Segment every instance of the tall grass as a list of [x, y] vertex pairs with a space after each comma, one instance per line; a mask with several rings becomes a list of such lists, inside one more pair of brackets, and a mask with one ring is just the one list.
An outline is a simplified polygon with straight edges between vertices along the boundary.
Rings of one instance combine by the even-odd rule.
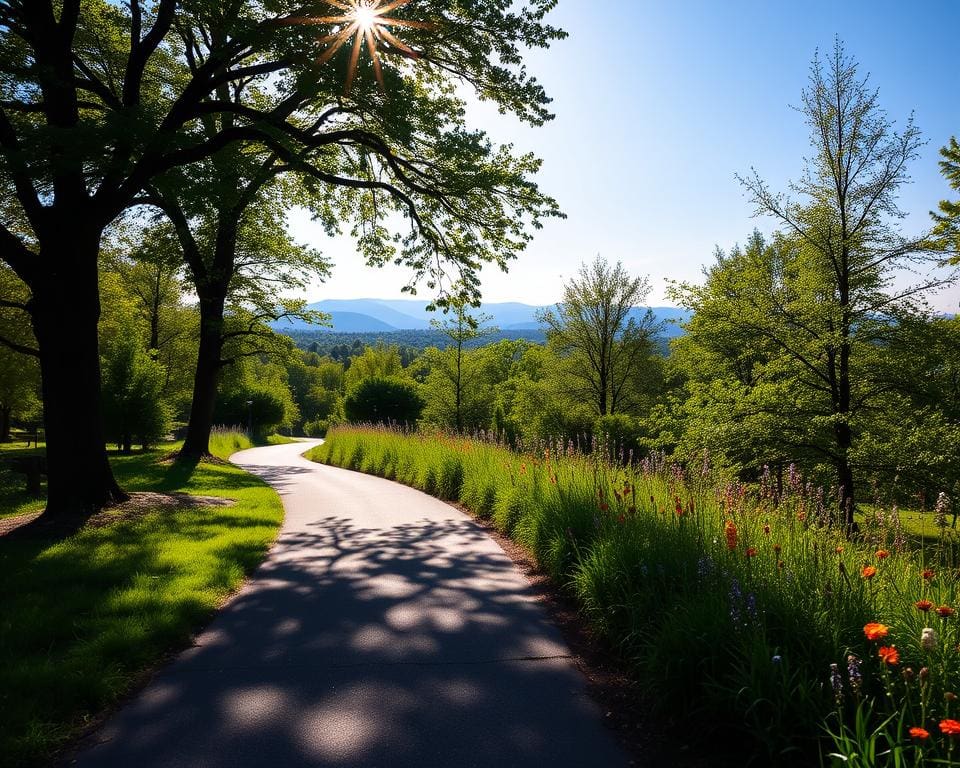
[[[581, 456], [568, 445], [545, 445], [523, 456], [487, 442], [433, 434], [405, 434], [377, 428], [337, 428], [308, 456], [316, 460], [393, 479], [463, 505], [524, 545], [554, 580], [574, 594], [593, 627], [620, 648], [660, 708], [694, 733], [741, 743], [758, 765], [797, 764], [892, 765], [953, 764], [953, 736], [943, 734], [939, 723], [958, 711], [951, 692], [960, 690], [960, 635], [952, 609], [957, 603], [952, 535], [943, 527], [932, 545], [910, 546], [894, 511], [873, 513], [855, 539], [847, 539], [831, 513], [836, 503], [791, 472], [782, 491], [767, 478], [756, 488], [717, 482], [708, 466], [684, 469], [653, 458], [635, 466], [620, 466], [599, 456]], [[887, 635], [868, 639], [864, 626], [882, 622]], [[929, 737], [910, 736], [909, 728], [923, 728]]]

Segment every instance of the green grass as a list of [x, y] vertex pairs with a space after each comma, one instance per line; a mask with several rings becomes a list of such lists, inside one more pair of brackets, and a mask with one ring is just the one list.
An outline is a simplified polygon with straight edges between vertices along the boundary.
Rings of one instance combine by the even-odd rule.
[[[106, 707], [119, 700], [166, 651], [182, 647], [262, 559], [283, 518], [279, 496], [258, 479], [232, 466], [212, 463], [188, 464], [163, 461], [175, 446], [165, 446], [157, 451], [110, 458], [121, 485], [129, 491], [176, 491], [235, 499], [236, 506], [152, 511], [135, 519], [120, 520], [101, 528], [87, 528], [61, 542], [0, 537], [0, 761], [0, 766], [40, 765]], [[214, 449], [223, 458], [237, 448], [237, 442], [221, 434]]]
[[[20, 456], [35, 455], [43, 452], [43, 448], [28, 448], [24, 442], [13, 442], [9, 443], [0, 443], [0, 519], [43, 510], [44, 500], [28, 494], [25, 489], [26, 480], [24, 476], [9, 469], [5, 464], [5, 460]], [[45, 491], [45, 479], [43, 479], [41, 488]]]
[[[727, 483], [696, 466], [682, 470], [655, 458], [638, 467], [618, 467], [599, 458], [564, 454], [563, 446], [541, 446], [535, 454], [519, 455], [495, 445], [435, 434], [404, 434], [373, 428], [338, 428], [308, 458], [393, 479], [463, 505], [521, 543], [553, 579], [575, 597], [595, 631], [619, 648], [652, 700], [670, 720], [691, 725], [682, 731], [737, 745], [757, 765], [815, 765], [836, 750], [843, 765], [893, 765], [884, 757], [870, 764], [852, 756], [866, 747], [901, 755], [901, 765], [949, 765], [954, 748], [936, 727], [940, 719], [959, 715], [946, 693], [960, 693], [960, 591], [957, 587], [958, 535], [948, 529], [928, 536], [929, 520], [912, 522], [910, 530], [889, 510], [865, 514], [859, 538], [849, 541], [833, 518], [829, 502], [798, 479], [779, 497], [775, 489]], [[880, 644], [895, 645], [901, 657], [897, 667], [885, 667], [878, 654]], [[882, 644], [866, 639], [863, 626], [876, 621], [889, 627]], [[898, 673], [906, 668], [931, 670], [922, 690]], [[914, 606], [921, 599], [956, 610], [958, 616], [942, 617]], [[920, 750], [905, 731], [913, 726], [925, 726], [933, 736]], [[850, 654], [860, 659], [861, 689], [846, 673]], [[921, 629], [933, 628], [938, 636], [934, 650], [921, 645]], [[839, 705], [831, 689], [830, 664], [837, 664], [840, 676]], [[870, 578], [862, 573], [865, 565], [877, 569]]]

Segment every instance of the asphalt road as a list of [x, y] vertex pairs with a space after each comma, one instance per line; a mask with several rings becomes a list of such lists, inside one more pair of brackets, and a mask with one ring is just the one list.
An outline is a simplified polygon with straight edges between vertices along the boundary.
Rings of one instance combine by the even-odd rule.
[[396, 483], [309, 462], [298, 455], [311, 446], [300, 444], [251, 449], [232, 456], [232, 461], [264, 478], [281, 493], [287, 514], [280, 536], [261, 568], [187, 651], [181, 654], [87, 741], [75, 765], [133, 768], [312, 766], [404, 768], [623, 766], [628, 762], [604, 724], [558, 630], [552, 626], [510, 558], [467, 517], [448, 505]]

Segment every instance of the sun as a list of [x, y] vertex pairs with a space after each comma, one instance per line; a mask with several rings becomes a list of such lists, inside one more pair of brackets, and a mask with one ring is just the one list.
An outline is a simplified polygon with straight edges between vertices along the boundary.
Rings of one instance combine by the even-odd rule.
[[318, 58], [318, 64], [326, 64], [353, 37], [353, 44], [344, 94], [349, 92], [355, 79], [360, 55], [365, 44], [371, 58], [375, 75], [381, 89], [385, 91], [381, 62], [381, 53], [395, 53], [414, 59], [420, 59], [421, 55], [402, 42], [390, 31], [390, 27], [428, 29], [434, 26], [428, 23], [406, 20], [385, 16], [389, 12], [408, 4], [412, 0], [325, 0], [325, 5], [342, 12], [338, 15], [301, 17], [285, 19], [286, 23], [325, 25], [329, 24], [340, 28], [319, 38], [318, 42], [328, 46]]

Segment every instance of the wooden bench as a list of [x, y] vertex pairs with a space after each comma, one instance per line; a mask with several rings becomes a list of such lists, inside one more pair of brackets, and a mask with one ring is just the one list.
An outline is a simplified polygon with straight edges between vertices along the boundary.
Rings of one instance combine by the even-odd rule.
[[46, 457], [42, 455], [34, 455], [30, 456], [19, 456], [6, 459], [3, 463], [12, 471], [25, 476], [27, 493], [36, 496], [41, 495], [41, 477], [47, 475], [47, 466]]

